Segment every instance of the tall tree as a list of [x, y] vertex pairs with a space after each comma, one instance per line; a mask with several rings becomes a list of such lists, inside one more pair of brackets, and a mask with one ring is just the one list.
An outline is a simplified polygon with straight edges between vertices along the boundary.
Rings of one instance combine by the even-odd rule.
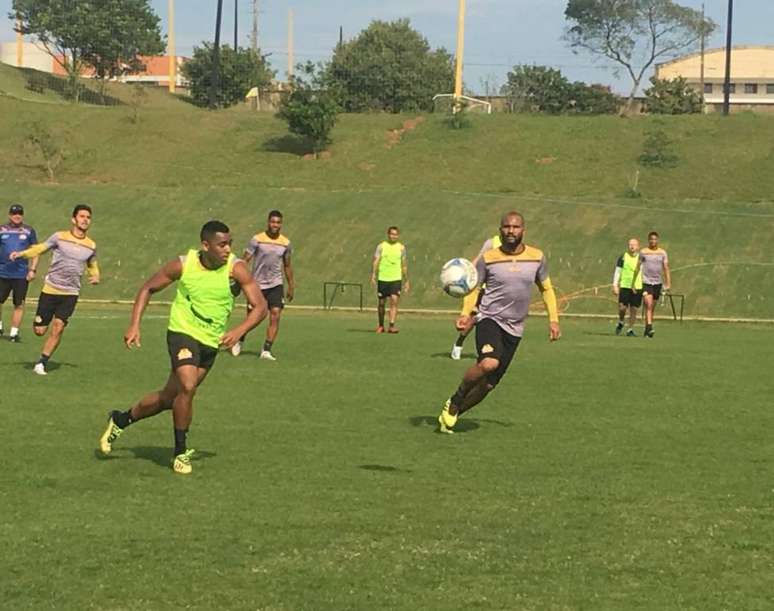
[[392, 22], [374, 21], [353, 40], [338, 45], [327, 69], [327, 79], [331, 87], [338, 90], [342, 107], [349, 112], [360, 112], [371, 110], [393, 112], [427, 110], [432, 109], [432, 99], [435, 94], [452, 92], [454, 84], [454, 69], [451, 55], [443, 48], [432, 50], [427, 40], [404, 19]]
[[163, 52], [164, 46], [160, 30], [160, 20], [149, 5], [147, 0], [92, 0], [87, 2], [75, 0], [13, 0], [12, 10], [9, 17], [17, 20], [17, 30], [23, 34], [34, 36], [68, 75], [73, 96], [77, 102], [79, 88], [76, 81], [85, 67], [91, 67], [98, 78], [109, 79], [126, 70], [133, 71], [141, 67], [140, 56]]
[[218, 55], [219, 69], [218, 86], [211, 99], [212, 87], [213, 66], [215, 59], [215, 49], [212, 43], [204, 42], [201, 47], [195, 47], [192, 59], [183, 64], [182, 73], [190, 83], [191, 96], [197, 105], [218, 108], [228, 107], [244, 100], [247, 93], [254, 87], [263, 88], [270, 83], [275, 73], [267, 66], [266, 57], [255, 51], [241, 47], [235, 51], [228, 45], [219, 47]]
[[630, 110], [635, 96], [646, 73], [658, 60], [675, 55], [692, 47], [700, 40], [702, 34], [707, 35], [715, 29], [715, 23], [708, 19], [703, 20], [701, 12], [678, 4], [672, 0], [569, 0], [565, 12], [569, 24], [564, 37], [574, 50], [583, 50], [612, 62], [628, 74], [633, 82], [626, 109]]

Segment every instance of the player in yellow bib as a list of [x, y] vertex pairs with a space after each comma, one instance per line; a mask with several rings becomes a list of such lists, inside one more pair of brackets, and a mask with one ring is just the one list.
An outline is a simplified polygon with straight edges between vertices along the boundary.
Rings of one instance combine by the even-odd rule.
[[[172, 409], [175, 442], [173, 468], [176, 473], [190, 474], [193, 450], [187, 448], [187, 434], [192, 420], [193, 400], [198, 386], [203, 382], [215, 361], [220, 346], [229, 349], [246, 333], [258, 325], [267, 316], [267, 304], [245, 263], [231, 253], [232, 240], [229, 228], [220, 221], [210, 221], [203, 226], [200, 235], [201, 247], [169, 262], [143, 284], [135, 299], [130, 324], [123, 338], [127, 348], [140, 347], [140, 321], [151, 296], [177, 281], [177, 291], [170, 312], [167, 334], [168, 349], [171, 360], [171, 372], [164, 387], [143, 397], [133, 408], [123, 412], [117, 410], [110, 413], [107, 427], [100, 440], [100, 451], [107, 456], [112, 450], [112, 444], [131, 423]], [[234, 305], [234, 286], [240, 286], [252, 309], [240, 324], [226, 332], [226, 326]]]
[[617, 261], [613, 281], [613, 292], [618, 298], [618, 313], [619, 319], [615, 329], [615, 334], [620, 335], [624, 328], [624, 321], [628, 310], [629, 313], [629, 327], [625, 335], [633, 338], [636, 334], [634, 328], [638, 312], [642, 302], [642, 289], [643, 285], [641, 274], [635, 274], [640, 258], [639, 252], [640, 248], [639, 240], [635, 238], [630, 238], [627, 245], [627, 251], [622, 254]]
[[387, 231], [387, 240], [382, 242], [377, 247], [373, 259], [371, 283], [377, 287], [378, 305], [378, 322], [377, 333], [385, 333], [384, 323], [386, 303], [389, 299], [389, 320], [388, 333], [399, 333], [396, 324], [399, 300], [402, 290], [409, 293], [410, 287], [407, 269], [407, 259], [406, 248], [399, 240], [399, 229], [395, 226], [390, 226]]

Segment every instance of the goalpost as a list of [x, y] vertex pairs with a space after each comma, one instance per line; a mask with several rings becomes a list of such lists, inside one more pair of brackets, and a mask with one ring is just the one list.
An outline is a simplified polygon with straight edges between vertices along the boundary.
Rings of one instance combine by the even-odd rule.
[[439, 100], [449, 100], [451, 105], [451, 113], [455, 113], [465, 110], [471, 110], [483, 108], [487, 114], [491, 114], [492, 110], [491, 103], [468, 96], [463, 95], [462, 91], [463, 87], [464, 36], [466, 9], [466, 0], [459, 0], [455, 78], [455, 86], [454, 93], [450, 94], [438, 94], [433, 97], [434, 109], [436, 109]]

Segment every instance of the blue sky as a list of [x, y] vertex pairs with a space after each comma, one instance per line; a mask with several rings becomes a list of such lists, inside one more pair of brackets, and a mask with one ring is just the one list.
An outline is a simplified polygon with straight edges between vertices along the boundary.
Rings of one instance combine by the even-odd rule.
[[[518, 63], [536, 63], [560, 68], [569, 78], [612, 85], [616, 91], [627, 92], [627, 81], [616, 77], [609, 65], [602, 62], [592, 62], [588, 56], [573, 54], [560, 39], [566, 24], [563, 13], [567, 0], [468, 0], [468, 15], [466, 31], [465, 80], [467, 88], [481, 91], [484, 79], [501, 85], [509, 68]], [[413, 26], [425, 35], [433, 46], [443, 46], [453, 51], [456, 39], [457, 0], [340, 0], [325, 2], [318, 0], [260, 0], [260, 44], [282, 77], [287, 64], [287, 14], [291, 7], [295, 15], [295, 61], [326, 59], [338, 39], [339, 26], [343, 26], [345, 38], [353, 37], [373, 19], [390, 20], [409, 17]], [[214, 38], [216, 0], [176, 0], [176, 27], [178, 54], [189, 55], [194, 45]], [[735, 2], [734, 44], [774, 44], [774, 0], [746, 0]], [[705, 0], [707, 14], [720, 25], [710, 41], [710, 47], [723, 46], [727, 0]], [[251, 22], [251, 0], [239, 0], [240, 44], [248, 45]], [[234, 0], [224, 0], [222, 39], [232, 45]], [[0, 41], [13, 41], [12, 22], [0, 19]], [[151, 0], [151, 4], [160, 16], [166, 32], [167, 0]], [[12, 0], [0, 0], [0, 14], [7, 15]], [[682, 5], [701, 8], [702, 0], [680, 0]]]

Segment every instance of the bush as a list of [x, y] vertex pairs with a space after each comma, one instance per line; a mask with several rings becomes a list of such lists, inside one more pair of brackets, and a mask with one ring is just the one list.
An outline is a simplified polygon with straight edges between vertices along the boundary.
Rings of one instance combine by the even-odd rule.
[[550, 114], [611, 114], [617, 112], [619, 105], [618, 98], [602, 86], [588, 85], [582, 82], [571, 82], [558, 70], [544, 66], [530, 65], [517, 65], [507, 75], [508, 82], [502, 87], [502, 93], [508, 98], [508, 104], [510, 112], [536, 112]]
[[639, 158], [639, 162], [642, 166], [657, 168], [671, 168], [676, 166], [679, 160], [678, 155], [671, 150], [672, 142], [664, 131], [659, 128], [652, 128], [645, 133], [645, 139], [643, 145], [643, 151]]
[[[236, 50], [228, 46], [221, 46], [219, 54], [219, 85], [215, 98], [215, 107], [225, 108], [243, 101], [252, 87], [265, 88], [271, 81], [275, 73], [268, 68], [265, 57], [259, 53], [241, 47]], [[198, 105], [208, 107], [212, 75], [214, 48], [212, 44], [204, 42], [202, 47], [195, 47], [192, 59], [182, 65], [182, 74], [189, 80], [192, 100]]]
[[671, 80], [665, 79], [659, 79], [654, 76], [650, 80], [652, 86], [645, 91], [646, 99], [646, 108], [648, 112], [655, 114], [677, 115], [682, 114], [694, 114], [702, 111], [702, 99], [700, 94], [689, 86], [685, 78], [679, 77]]
[[335, 125], [339, 108], [336, 100], [332, 93], [325, 88], [320, 71], [312, 63], [308, 63], [299, 69], [302, 75], [294, 77], [291, 82], [291, 92], [284, 97], [277, 116], [287, 122], [290, 132], [310, 140], [315, 158], [331, 142], [330, 133]]

